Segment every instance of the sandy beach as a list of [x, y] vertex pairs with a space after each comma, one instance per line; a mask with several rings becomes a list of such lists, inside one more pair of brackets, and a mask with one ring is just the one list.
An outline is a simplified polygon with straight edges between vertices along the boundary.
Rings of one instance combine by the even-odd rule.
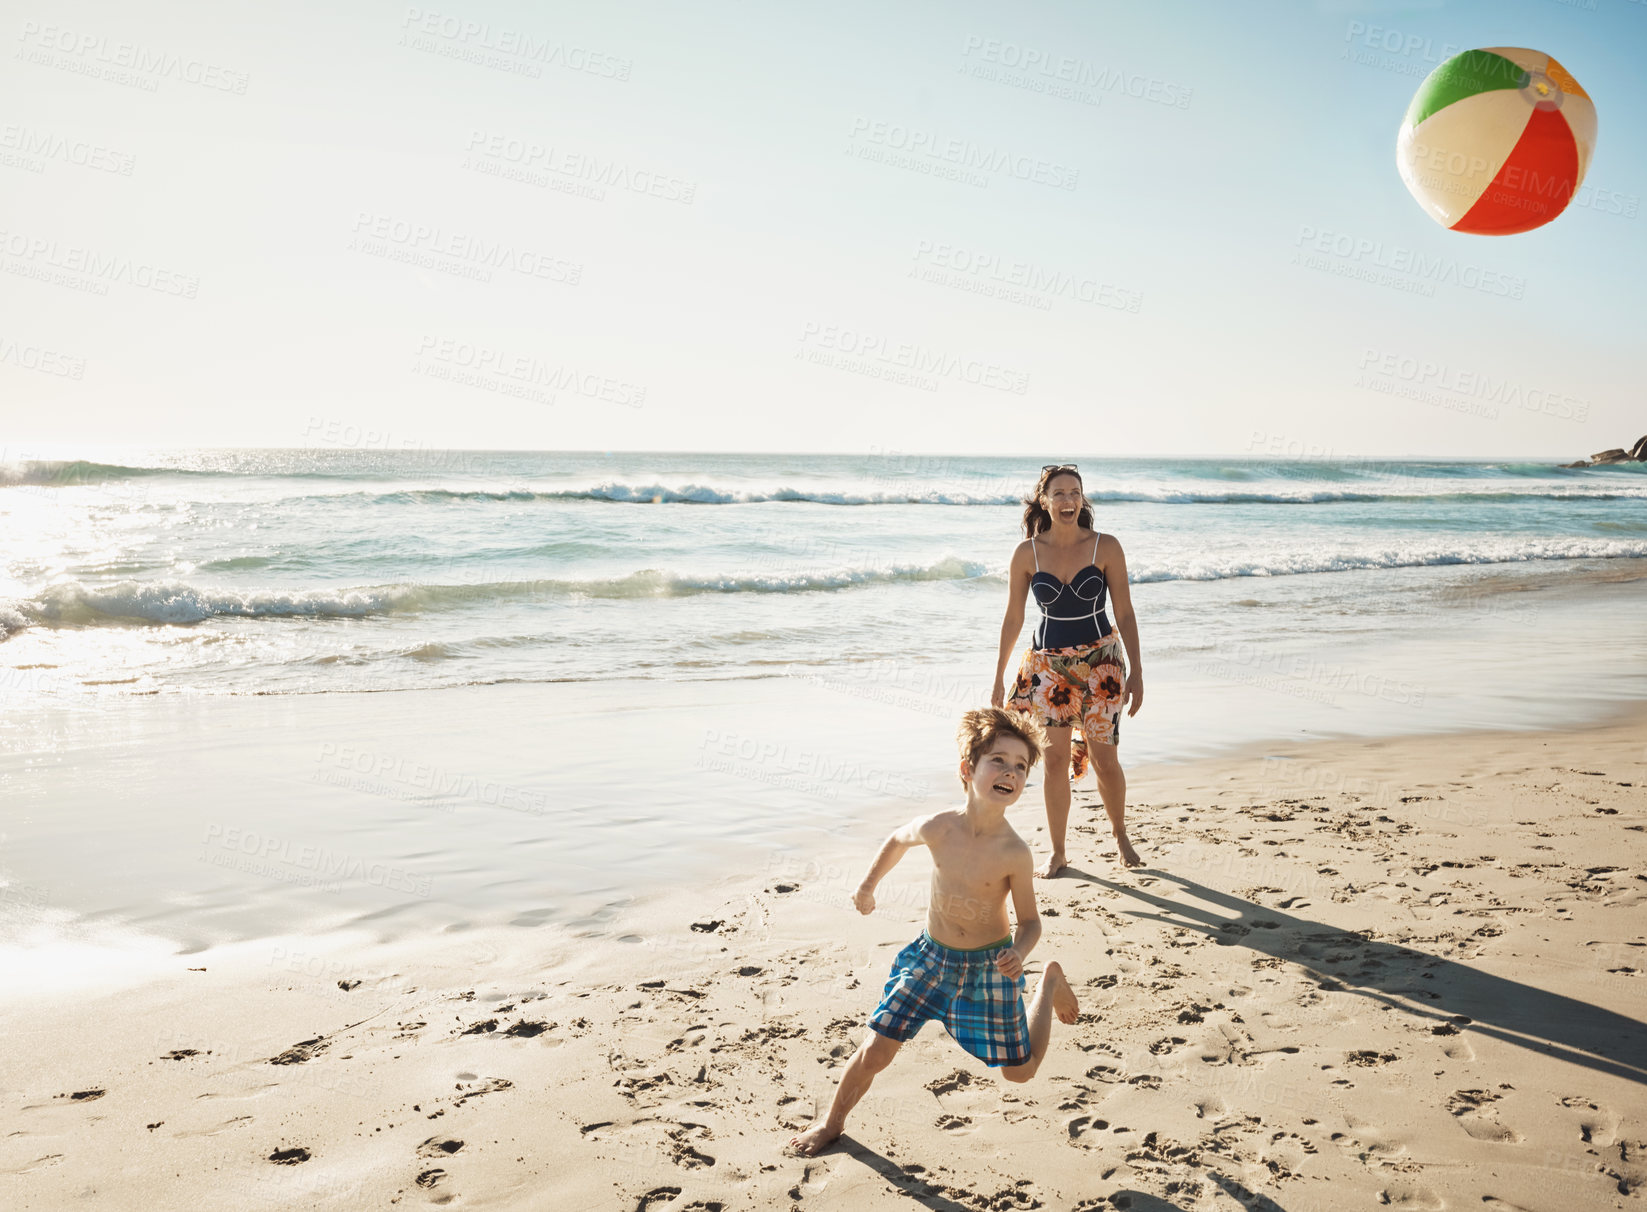
[[[268, 939], [169, 957], [165, 975], [119, 990], [87, 989], [2, 1003], [0, 1199], [14, 1208], [374, 1208], [398, 1205], [538, 1209], [834, 1208], [1051, 1209], [1626, 1208], [1640, 1201], [1647, 1148], [1647, 933], [1642, 916], [1647, 724], [1639, 713], [1582, 733], [1492, 733], [1274, 745], [1223, 758], [1132, 772], [1133, 834], [1150, 867], [1122, 873], [1090, 790], [1077, 793], [1074, 869], [1037, 887], [1047, 929], [1029, 967], [1060, 959], [1083, 1001], [1079, 1024], [1061, 1029], [1035, 1082], [1008, 1088], [929, 1025], [877, 1082], [833, 1150], [814, 1160], [785, 1156], [785, 1140], [824, 1107], [897, 951], [924, 920], [925, 860], [917, 851], [882, 886], [878, 913], [864, 919], [847, 902], [870, 853], [854, 838], [812, 853], [777, 851], [758, 869], [644, 901], [601, 930], [484, 928], [377, 944], [340, 935]], [[1037, 787], [1012, 812], [1033, 845], [1041, 840]]]

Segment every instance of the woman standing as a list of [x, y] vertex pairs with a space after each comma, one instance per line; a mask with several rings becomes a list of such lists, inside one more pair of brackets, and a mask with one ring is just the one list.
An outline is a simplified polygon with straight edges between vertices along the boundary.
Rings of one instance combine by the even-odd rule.
[[[1143, 700], [1140, 653], [1123, 549], [1113, 535], [1096, 533], [1079, 470], [1072, 464], [1044, 466], [1033, 494], [1025, 499], [1024, 524], [1026, 539], [1014, 550], [1009, 577], [1009, 600], [1002, 628], [992, 705], [1006, 705], [1036, 717], [1047, 730], [1044, 790], [1052, 853], [1036, 874], [1051, 878], [1067, 865], [1066, 835], [1071, 796], [1069, 773], [1072, 728], [1080, 727], [1124, 866], [1142, 865], [1127, 837], [1124, 823], [1126, 784], [1116, 750], [1121, 710], [1135, 716]], [[1042, 614], [1031, 647], [1024, 653], [1009, 700], [1004, 688], [1004, 673], [1025, 619], [1025, 598], [1032, 593]], [[1114, 601], [1115, 627], [1104, 613], [1106, 591]]]

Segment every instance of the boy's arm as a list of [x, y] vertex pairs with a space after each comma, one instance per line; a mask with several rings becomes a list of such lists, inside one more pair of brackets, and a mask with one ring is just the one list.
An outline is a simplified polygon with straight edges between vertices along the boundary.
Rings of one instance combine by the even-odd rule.
[[923, 817], [914, 819], [893, 832], [883, 844], [853, 898], [855, 907], [864, 915], [872, 913], [875, 907], [874, 890], [880, 881], [898, 862], [909, 849], [924, 843], [923, 831], [930, 818]]
[[1015, 925], [1012, 945], [1001, 952], [996, 958], [997, 967], [1008, 979], [1017, 979], [1023, 973], [1023, 963], [1041, 936], [1042, 926], [1035, 899], [1031, 855], [1026, 845], [1014, 858], [1008, 877], [1009, 889], [1012, 897]]

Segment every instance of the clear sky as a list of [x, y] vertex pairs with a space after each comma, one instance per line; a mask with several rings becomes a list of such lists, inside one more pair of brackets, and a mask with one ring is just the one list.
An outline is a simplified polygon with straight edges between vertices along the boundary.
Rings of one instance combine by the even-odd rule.
[[[513, 0], [212, 4], [4, 0], [0, 132], [0, 445], [362, 445], [502, 448], [1037, 452], [1047, 449], [1116, 454], [1322, 450], [1354, 454], [1575, 456], [1632, 441], [1647, 428], [1642, 389], [1647, 3], [1628, 0], [1237, 4], [1213, 0], [1038, 5], [920, 2], [523, 3]], [[1421, 78], [1457, 48], [1529, 46], [1557, 56], [1596, 101], [1600, 135], [1580, 204], [1534, 233], [1487, 239], [1444, 231], [1410, 198], [1393, 165], [1397, 127]]]

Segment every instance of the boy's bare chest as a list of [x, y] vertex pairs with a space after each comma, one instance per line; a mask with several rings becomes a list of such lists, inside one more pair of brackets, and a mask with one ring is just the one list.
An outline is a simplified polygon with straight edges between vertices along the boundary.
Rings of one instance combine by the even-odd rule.
[[1003, 886], [1008, 873], [1008, 866], [1003, 848], [996, 844], [961, 843], [946, 844], [933, 849], [935, 876], [939, 883], [953, 890], [963, 888], [980, 890]]

